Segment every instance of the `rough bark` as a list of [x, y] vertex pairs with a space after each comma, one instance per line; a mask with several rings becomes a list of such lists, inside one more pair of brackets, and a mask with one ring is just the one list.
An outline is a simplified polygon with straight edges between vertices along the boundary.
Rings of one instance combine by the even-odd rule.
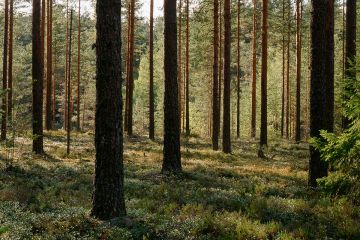
[[162, 173], [172, 173], [181, 172], [182, 168], [181, 164], [180, 141], [179, 113], [178, 104], [178, 97], [177, 66], [177, 31], [176, 8], [176, 1], [170, 0], [164, 0], [164, 22], [165, 26], [164, 31], [164, 61], [165, 83], [164, 106], [164, 143]]
[[231, 71], [230, 67], [231, 63], [231, 5], [230, 0], [225, 0], [224, 3], [224, 83], [223, 106], [223, 153], [231, 153], [231, 115], [230, 117], [231, 111], [231, 104], [230, 99], [231, 95], [231, 91], [230, 87], [231, 83]]
[[285, 21], [285, 0], [283, 0], [282, 3], [282, 46], [282, 99], [281, 118], [281, 136], [284, 137], [284, 129], [285, 123], [284, 125], [285, 117], [285, 25], [284, 27]]
[[213, 121], [212, 119], [213, 124], [212, 131], [212, 142], [213, 150], [217, 151], [219, 148], [219, 142], [220, 120], [220, 112], [219, 89], [219, 0], [214, 0], [213, 19], [214, 28], [213, 45], [213, 89], [212, 98], [213, 106], [212, 115]]
[[237, 5], [237, 102], [236, 125], [237, 137], [239, 140], [240, 136], [240, 89], [241, 72], [240, 63], [240, 16], [241, 4], [240, 0], [238, 0]]
[[37, 154], [43, 154], [43, 66], [41, 46], [41, 5], [40, 0], [33, 0], [32, 21], [32, 81], [32, 91], [33, 95], [32, 106], [33, 114], [32, 118], [33, 132], [33, 152]]
[[287, 19], [288, 23], [287, 26], [288, 26], [287, 33], [287, 52], [286, 57], [287, 61], [286, 68], [286, 78], [285, 82], [286, 90], [285, 107], [286, 111], [285, 122], [285, 135], [288, 140], [290, 136], [290, 87], [290, 43], [291, 37], [290, 39], [291, 25], [290, 13], [291, 9], [291, 1], [288, 1], [288, 9], [287, 13], [288, 13]]
[[[311, 80], [310, 111], [310, 133], [311, 137], [320, 137], [320, 130], [333, 130], [334, 82], [334, 0], [312, 0], [311, 2], [313, 10], [311, 21]], [[319, 151], [312, 147], [310, 147], [309, 176], [309, 185], [313, 187], [317, 186], [317, 179], [326, 176], [328, 172], [328, 167], [326, 163], [321, 160]]]
[[256, 52], [257, 46], [257, 41], [256, 43], [257, 35], [257, 30], [256, 32], [257, 24], [257, 18], [256, 13], [257, 15], [256, 7], [257, 3], [256, 0], [253, 0], [254, 9], [253, 10], [253, 34], [252, 55], [252, 90], [251, 111], [251, 137], [254, 138], [256, 137], [256, 92], [257, 65], [256, 67], [257, 59]]
[[107, 220], [126, 215], [124, 193], [123, 154], [122, 106], [121, 85], [121, 38], [119, 37], [121, 33], [121, 1], [113, 0], [98, 0], [96, 4], [96, 13], [97, 19], [96, 28], [97, 32], [96, 41], [96, 93], [95, 142], [96, 153], [95, 176], [92, 215], [102, 220]]
[[301, 0], [296, 0], [296, 30], [297, 28], [296, 35], [296, 105], [295, 126], [295, 141], [300, 143], [301, 139], [301, 61], [302, 52], [301, 24], [302, 19], [301, 12]]

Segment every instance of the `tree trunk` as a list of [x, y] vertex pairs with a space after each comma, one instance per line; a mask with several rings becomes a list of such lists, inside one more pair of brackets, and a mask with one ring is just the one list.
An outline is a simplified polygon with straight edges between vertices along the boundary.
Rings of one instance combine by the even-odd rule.
[[213, 89], [212, 98], [213, 106], [212, 115], [213, 121], [212, 119], [213, 124], [212, 131], [212, 142], [213, 150], [217, 151], [219, 148], [219, 142], [220, 120], [220, 113], [219, 90], [219, 0], [214, 0], [213, 21], [214, 26], [213, 47]]
[[13, 8], [14, 0], [10, 0], [9, 17], [9, 47], [8, 52], [9, 50], [8, 77], [8, 116], [10, 120], [10, 121], [12, 125], [12, 119], [13, 99], [13, 34], [14, 14], [14, 10]]
[[[356, 21], [357, 15], [356, 0], [347, 0], [346, 3], [346, 39], [345, 62], [345, 78], [348, 79], [356, 79], [356, 71], [353, 70], [352, 67], [356, 59]], [[343, 121], [343, 127], [344, 129], [348, 128], [351, 123], [351, 120], [344, 116]], [[345, 90], [349, 92], [356, 91], [355, 89], [347, 89]]]
[[178, 31], [178, 77], [179, 95], [178, 93], [179, 100], [178, 98], [179, 104], [179, 123], [181, 127], [182, 121], [183, 110], [182, 107], [182, 88], [181, 90], [182, 82], [182, 73], [181, 75], [182, 69], [182, 0], [179, 0], [179, 8]]
[[47, 0], [47, 62], [46, 89], [46, 130], [48, 130], [52, 129], [52, 122], [53, 118], [52, 113], [53, 113], [51, 108], [52, 108], [52, 77], [52, 29], [51, 14], [51, 10], [52, 0]]
[[9, 27], [8, 29], [9, 21], [9, 4], [8, 0], [5, 0], [5, 9], [4, 7], [5, 14], [4, 19], [5, 17], [4, 24], [4, 31], [3, 62], [3, 89], [2, 89], [4, 93], [2, 99], [2, 109], [3, 115], [2, 113], [1, 130], [1, 141], [5, 141], [7, 136], [7, 96], [6, 92], [8, 85], [8, 71], [7, 73], [8, 67], [8, 41]]
[[131, 23], [131, 4], [132, 0], [128, 0], [127, 3], [127, 43], [126, 62], [126, 87], [125, 92], [126, 90], [125, 97], [125, 110], [124, 125], [124, 129], [127, 133], [128, 123], [128, 109], [129, 81], [129, 76], [130, 60], [129, 62], [130, 56], [130, 43]]
[[133, 133], [133, 102], [134, 80], [133, 72], [134, 62], [134, 40], [135, 18], [135, 0], [131, 0], [130, 11], [130, 37], [128, 41], [129, 41], [129, 67], [127, 75], [128, 77], [128, 81], [127, 102], [127, 110], [128, 108], [127, 117], [127, 133], [130, 137]]
[[182, 168], [181, 164], [180, 141], [179, 113], [178, 104], [178, 97], [177, 66], [177, 36], [176, 5], [176, 1], [170, 0], [164, 0], [164, 22], [165, 26], [164, 31], [164, 59], [165, 81], [164, 108], [164, 151], [163, 149], [164, 156], [162, 170], [163, 173], [172, 173], [181, 172]]
[[41, 9], [41, 5], [40, 0], [33, 0], [32, 21], [32, 77], [33, 81], [32, 86], [33, 97], [32, 104], [33, 114], [32, 118], [33, 132], [33, 152], [37, 154], [43, 154], [43, 66], [41, 46]]
[[64, 107], [64, 129], [66, 132], [67, 128], [67, 107], [68, 103], [67, 101], [68, 91], [67, 93], [68, 75], [68, 53], [69, 43], [68, 45], [69, 31], [69, 0], [66, 0], [66, 33], [65, 40], [66, 44], [65, 51], [65, 83], [64, 88], [65, 88]]
[[296, 24], [297, 28], [296, 35], [296, 85], [296, 106], [295, 127], [295, 141], [300, 143], [301, 139], [301, 54], [302, 49], [301, 34], [301, 23], [302, 19], [301, 12], [301, 0], [296, 0]]
[[67, 152], [68, 156], [70, 153], [71, 129], [72, 123], [71, 125], [72, 118], [72, 96], [71, 77], [71, 67], [72, 47], [72, 32], [73, 14], [73, 10], [71, 10], [70, 15], [70, 19], [69, 38], [69, 46], [68, 51], [69, 49], [68, 57], [69, 55], [68, 66], [68, 70], [67, 93], [68, 91], [67, 100], [67, 126]]
[[[324, 130], [333, 131], [333, 125], [334, 87], [334, 0], [312, 0], [312, 7], [313, 9], [311, 21], [311, 91], [310, 102], [311, 106], [310, 121], [310, 131], [311, 137], [320, 137], [320, 130]], [[310, 147], [309, 176], [309, 185], [313, 187], [317, 186], [317, 179], [322, 177], [327, 176], [328, 168], [327, 164], [321, 160], [320, 152], [313, 147]]]
[[259, 157], [265, 157], [264, 153], [264, 149], [267, 145], [267, 79], [268, 57], [268, 4], [268, 0], [263, 0], [263, 9], [262, 38], [262, 67], [261, 72], [262, 70], [261, 79], [261, 123], [260, 142]]
[[290, 99], [290, 50], [290, 42], [291, 22], [290, 16], [291, 6], [291, 1], [288, 1], [288, 15], [287, 20], [288, 24], [287, 35], [287, 53], [286, 60], [287, 58], [286, 71], [286, 79], [285, 83], [286, 87], [286, 97], [285, 101], [286, 111], [285, 130], [285, 134], [287, 139], [289, 139], [290, 135]]
[[231, 5], [230, 0], [225, 0], [224, 3], [224, 83], [223, 106], [223, 153], [231, 153], [231, 122], [230, 124], [231, 119], [230, 117], [231, 111], [230, 107], [231, 103], [230, 99], [231, 93], [231, 87], [230, 89], [231, 81], [231, 40]]
[[256, 0], [253, 0], [254, 9], [253, 10], [253, 36], [252, 57], [252, 97], [251, 118], [251, 137], [254, 138], [256, 137], [256, 95], [257, 67], [256, 65], [257, 61], [256, 57], [257, 53], [256, 54], [257, 46], [256, 40], [257, 38], [257, 30], [256, 32], [257, 24], [257, 15], [256, 17], [257, 11], [256, 12], [257, 5]]
[[79, 0], [78, 3], [78, 40], [77, 51], [78, 49], [77, 56], [77, 127], [76, 125], [77, 131], [80, 131], [81, 130], [80, 119], [81, 112], [80, 111], [80, 101], [81, 103], [80, 95], [80, 91], [81, 65], [81, 41], [81, 0]]
[[95, 127], [95, 144], [96, 152], [95, 175], [95, 190], [93, 196], [93, 202], [92, 215], [102, 220], [107, 220], [126, 215], [124, 193], [123, 152], [122, 106], [121, 71], [121, 1], [113, 0], [98, 0], [96, 4], [96, 13], [97, 19], [96, 28], [97, 32], [96, 41], [96, 89], [97, 95], [96, 102]]
[[186, 59], [185, 62], [186, 76], [185, 74], [186, 90], [185, 89], [186, 94], [186, 106], [185, 104], [186, 112], [186, 135], [189, 136], [190, 134], [190, 121], [189, 98], [189, 30], [190, 32], [189, 25], [190, 20], [189, 7], [189, 0], [186, 0], [186, 37], [185, 56]]
[[[155, 117], [154, 90], [154, 38], [153, 34], [154, 26], [154, 21], [153, 17], [154, 9], [154, 0], [150, 0], [150, 39], [149, 43], [150, 47], [149, 66], [150, 77], [149, 96], [149, 138], [152, 140], [156, 139], [155, 138]], [[181, 104], [181, 98], [180, 96], [179, 107]], [[180, 119], [179, 123], [180, 125], [181, 119], [182, 118], [178, 118]]]
[[283, 6], [282, 13], [282, 99], [281, 118], [281, 136], [284, 137], [284, 133], [285, 109], [285, 25], [284, 27], [285, 21], [285, 0], [283, 0], [282, 3], [282, 8]]
[[240, 58], [240, 16], [241, 4], [240, 0], [238, 0], [237, 5], [237, 110], [236, 121], [237, 137], [239, 140], [240, 136], [240, 81], [241, 77]]

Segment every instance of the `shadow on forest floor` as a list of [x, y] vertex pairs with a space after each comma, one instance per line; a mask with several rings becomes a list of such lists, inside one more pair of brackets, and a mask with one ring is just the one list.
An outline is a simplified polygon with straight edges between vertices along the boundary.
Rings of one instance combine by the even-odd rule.
[[[126, 140], [124, 153], [126, 198], [128, 217], [125, 222], [100, 222], [90, 217], [94, 161], [93, 134], [79, 133], [73, 136], [72, 155], [66, 156], [65, 135], [61, 132], [51, 132], [46, 134], [46, 156], [29, 155], [31, 145], [17, 142], [12, 166], [1, 160], [0, 169], [0, 237], [7, 239], [26, 239], [30, 238], [49, 239], [218, 239], [320, 239], [328, 238], [337, 239], [353, 239], [360, 238], [360, 208], [343, 199], [328, 198], [318, 191], [308, 189], [306, 185], [307, 169], [307, 144], [293, 145], [281, 140], [274, 140], [267, 153], [267, 161], [256, 157], [257, 142], [253, 141], [234, 142], [234, 151], [231, 155], [212, 151], [208, 141], [193, 137], [183, 141], [182, 152], [184, 173], [178, 176], [164, 176], [160, 174], [162, 157], [162, 146], [160, 140], [153, 142], [143, 137], [136, 137]], [[0, 154], [5, 159], [7, 150], [2, 148]]]

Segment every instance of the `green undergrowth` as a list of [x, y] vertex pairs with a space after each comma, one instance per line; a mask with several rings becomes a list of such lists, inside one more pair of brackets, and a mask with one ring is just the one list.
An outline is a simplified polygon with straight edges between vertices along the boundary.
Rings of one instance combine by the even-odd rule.
[[178, 176], [164, 176], [160, 174], [162, 157], [162, 148], [160, 140], [152, 142], [143, 137], [135, 137], [125, 141], [125, 171], [127, 218], [116, 221], [102, 222], [90, 217], [94, 161], [93, 134], [85, 133], [73, 134], [72, 154], [66, 155], [65, 137], [64, 132], [51, 132], [46, 135], [47, 155], [42, 157], [29, 154], [31, 147], [31, 140], [24, 138], [15, 139], [14, 161], [4, 160], [10, 150], [1, 147], [0, 198], [0, 239], [167, 239], [171, 240], [198, 239], [360, 239], [360, 208], [344, 197], [330, 197], [319, 190], [308, 189], [306, 184], [308, 148], [307, 144], [295, 145], [279, 139], [273, 140], [267, 151], [267, 159], [257, 159], [257, 144], [253, 141], [236, 141], [233, 146], [234, 152], [232, 156], [212, 151], [210, 143], [195, 136], [188, 139], [183, 139], [182, 153], [184, 173]]

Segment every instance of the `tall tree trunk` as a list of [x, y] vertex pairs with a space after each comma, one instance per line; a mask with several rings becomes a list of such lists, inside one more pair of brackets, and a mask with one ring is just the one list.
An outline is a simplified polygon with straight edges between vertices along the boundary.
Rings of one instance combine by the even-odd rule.
[[230, 99], [231, 95], [231, 87], [230, 89], [231, 81], [231, 67], [230, 69], [231, 61], [231, 5], [230, 0], [225, 0], [224, 3], [224, 84], [223, 107], [223, 153], [231, 153], [231, 115], [230, 117], [231, 111], [230, 107], [231, 103]]
[[8, 67], [8, 116], [10, 120], [10, 123], [12, 123], [12, 119], [13, 99], [13, 34], [14, 14], [14, 10], [13, 8], [14, 0], [10, 0], [9, 17], [9, 47], [8, 52], [9, 50], [9, 57], [8, 62], [9, 60]]
[[52, 122], [53, 118], [52, 113], [52, 93], [53, 89], [52, 84], [52, 29], [51, 14], [51, 10], [52, 0], [47, 0], [47, 53], [47, 60], [46, 65], [47, 65], [46, 86], [46, 130], [50, 130], [52, 127]]
[[[313, 9], [311, 21], [311, 97], [310, 101], [311, 106], [310, 123], [310, 131], [311, 137], [320, 137], [320, 130], [326, 130], [333, 131], [333, 115], [334, 97], [333, 93], [334, 83], [334, 13], [334, 0], [312, 0], [311, 4]], [[321, 160], [320, 152], [313, 147], [310, 147], [309, 176], [309, 185], [313, 187], [317, 186], [317, 179], [322, 177], [327, 176], [328, 168], [327, 164]]]
[[190, 134], [190, 119], [189, 100], [189, 34], [190, 28], [189, 30], [190, 21], [189, 4], [189, 0], [186, 0], [186, 37], [185, 56], [186, 60], [185, 61], [186, 74], [185, 76], [186, 88], [185, 93], [186, 91], [186, 106], [185, 104], [186, 112], [186, 135], [189, 136]]
[[285, 83], [286, 87], [286, 97], [285, 101], [286, 111], [285, 130], [285, 134], [287, 139], [289, 139], [290, 135], [290, 99], [290, 50], [290, 42], [291, 22], [290, 16], [291, 8], [291, 1], [289, 0], [288, 3], [288, 15], [287, 20], [288, 24], [287, 35], [287, 52], [286, 57], [287, 61], [286, 68], [286, 79]]
[[213, 150], [217, 151], [219, 148], [219, 142], [220, 120], [220, 104], [218, 94], [219, 96], [219, 0], [214, 0], [213, 19], [213, 26], [214, 30], [213, 41], [213, 87], [212, 100], [213, 104], [212, 115], [213, 121], [212, 119], [213, 124], [212, 131], [212, 142]]
[[219, 0], [214, 0], [213, 19], [214, 34], [213, 37], [213, 94], [212, 103], [213, 101], [212, 118], [213, 118], [212, 123], [213, 123], [212, 130], [212, 142], [213, 150], [217, 151], [219, 148], [219, 144], [220, 122], [220, 105], [219, 92], [221, 73], [219, 73], [219, 42], [221, 42], [219, 38]]
[[64, 130], [66, 131], [68, 126], [67, 125], [67, 103], [68, 105], [67, 98], [68, 94], [67, 90], [68, 78], [68, 59], [69, 61], [68, 54], [68, 50], [69, 46], [68, 42], [69, 36], [69, 0], [66, 0], [66, 33], [65, 40], [66, 44], [65, 51], [65, 83], [64, 88], [65, 88], [64, 107]]
[[128, 13], [127, 20], [127, 46], [126, 51], [127, 49], [126, 56], [126, 87], [125, 92], [126, 90], [125, 97], [125, 110], [124, 125], [124, 129], [127, 133], [128, 123], [128, 105], [129, 85], [129, 76], [130, 60], [129, 62], [130, 56], [130, 44], [131, 24], [131, 4], [132, 0], [128, 0], [127, 3], [127, 15]]
[[37, 154], [43, 154], [43, 66], [41, 46], [41, 5], [40, 0], [33, 0], [32, 21], [32, 80], [33, 78], [32, 87], [33, 97], [32, 101], [32, 105], [33, 114], [32, 118], [33, 132], [33, 152]]
[[127, 75], [128, 77], [128, 81], [127, 102], [127, 110], [128, 108], [127, 117], [127, 133], [130, 137], [133, 133], [133, 102], [134, 80], [133, 72], [134, 62], [134, 40], [135, 18], [135, 0], [131, 0], [130, 11], [130, 37], [128, 41], [129, 41], [129, 67]]
[[301, 28], [301, 23], [302, 19], [301, 12], [301, 0], [296, 0], [296, 24], [297, 28], [296, 35], [296, 53], [297, 51], [296, 58], [296, 106], [295, 127], [295, 141], [300, 143], [301, 139], [301, 86], [301, 58], [302, 54], [301, 53], [302, 49]]
[[4, 93], [2, 99], [2, 110], [1, 133], [1, 140], [4, 141], [6, 140], [7, 132], [7, 95], [6, 93], [8, 85], [8, 55], [8, 49], [9, 21], [9, 4], [8, 0], [5, 0], [5, 9], [4, 7], [5, 14], [4, 19], [5, 17], [4, 24], [4, 34], [3, 55], [3, 89], [2, 89]]
[[181, 127], [182, 121], [183, 110], [182, 107], [182, 88], [181, 90], [182, 82], [182, 73], [181, 75], [182, 69], [182, 0], [179, 0], [179, 10], [178, 29], [178, 76], [179, 94], [178, 93], [179, 101], [179, 123]]
[[268, 0], [263, 0], [263, 12], [262, 10], [263, 15], [262, 32], [262, 58], [261, 91], [261, 123], [260, 142], [259, 157], [265, 157], [264, 153], [264, 149], [267, 145], [267, 138], [268, 140], [267, 133], [267, 79], [268, 57], [268, 4], [269, 6]]
[[[154, 11], [154, 0], [151, 0], [150, 3], [150, 38], [149, 43], [150, 47], [149, 66], [150, 83], [149, 90], [149, 138], [153, 140], [155, 139], [155, 117], [154, 90], [154, 32], [153, 34], [154, 26], [154, 21], [153, 17]], [[181, 104], [181, 95], [179, 94], [180, 98], [179, 103], [179, 107]], [[179, 123], [180, 125], [181, 119], [182, 118], [178, 118], [180, 119]], [[179, 80], [180, 84], [181, 80]]]
[[282, 3], [282, 27], [282, 99], [281, 118], [281, 136], [284, 137], [284, 133], [285, 109], [285, 25], [284, 27], [285, 21], [285, 0], [283, 0]]
[[[345, 78], [350, 79], [356, 79], [356, 73], [357, 72], [352, 69], [352, 65], [355, 61], [356, 55], [356, 23], [357, 15], [356, 0], [347, 0], [346, 3], [346, 39], [345, 62]], [[343, 128], [348, 128], [351, 123], [351, 120], [344, 116], [343, 121]], [[356, 91], [355, 89], [347, 89], [345, 90], [349, 92]]]
[[80, 111], [80, 101], [81, 103], [80, 95], [80, 91], [81, 65], [80, 66], [81, 62], [81, 0], [79, 0], [78, 3], [78, 40], [77, 51], [78, 49], [77, 56], [77, 127], [76, 125], [77, 131], [80, 131], [81, 130], [80, 119], [81, 112]]
[[253, 35], [252, 56], [252, 93], [251, 122], [251, 137], [254, 138], [256, 137], [256, 108], [257, 110], [256, 103], [256, 91], [257, 71], [257, 67], [256, 65], [257, 61], [256, 57], [257, 53], [256, 54], [257, 49], [257, 45], [256, 41], [257, 37], [257, 30], [256, 32], [257, 26], [257, 12], [256, 7], [257, 9], [257, 4], [256, 0], [253, 0], [254, 9], [253, 10]]
[[164, 31], [164, 59], [165, 81], [164, 108], [164, 147], [163, 154], [164, 156], [162, 168], [163, 173], [173, 172], [171, 173], [182, 172], [180, 146], [180, 127], [178, 119], [179, 119], [178, 98], [177, 65], [177, 32], [176, 9], [176, 1], [170, 0], [164, 0], [164, 22], [165, 26]]
[[68, 91], [67, 100], [67, 126], [68, 126], [67, 131], [67, 152], [68, 156], [70, 153], [71, 129], [72, 123], [71, 125], [72, 118], [72, 96], [71, 77], [71, 72], [72, 44], [72, 32], [73, 14], [73, 10], [71, 10], [70, 15], [70, 19], [69, 38], [69, 46], [68, 51], [69, 49], [68, 57], [69, 55], [68, 66], [68, 70], [67, 93]]
[[[222, 93], [223, 75], [223, 23], [222, 4], [222, 0], [219, 0], [219, 90], [218, 98], [219, 96], [219, 108], [220, 122], [220, 126], [221, 126], [222, 99]], [[220, 127], [220, 132], [221, 132], [221, 128]]]
[[121, 36], [121, 5], [121, 1], [115, 0], [98, 0], [96, 3], [96, 13], [97, 19], [96, 28], [97, 32], [96, 41], [96, 90], [97, 94], [96, 101], [95, 126], [95, 145], [96, 151], [95, 176], [92, 215], [103, 220], [107, 220], [126, 215], [124, 193], [123, 152], [122, 104], [121, 75]]
[[240, 81], [241, 77], [240, 58], [240, 16], [241, 4], [240, 0], [238, 0], [237, 5], [237, 110], [236, 121], [237, 137], [239, 140], [240, 136]]

